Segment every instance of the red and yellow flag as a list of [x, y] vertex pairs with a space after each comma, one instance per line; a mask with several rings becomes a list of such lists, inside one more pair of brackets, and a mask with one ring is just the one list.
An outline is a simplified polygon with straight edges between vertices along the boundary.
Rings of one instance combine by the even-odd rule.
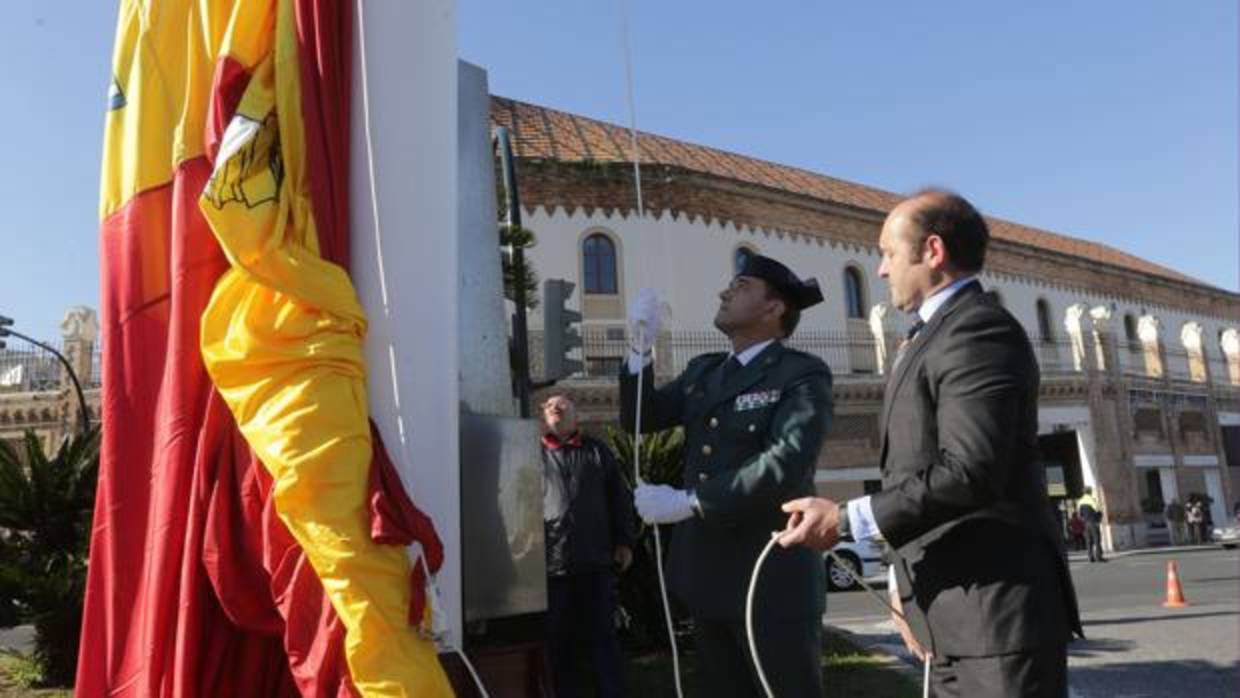
[[[369, 426], [362, 345], [367, 324], [347, 271], [347, 152], [351, 3], [328, 0], [122, 0], [105, 139], [101, 200], [104, 437], [77, 686], [80, 695], [177, 696], [238, 695], [451, 695], [433, 648], [406, 620], [426, 621], [417, 581], [402, 545], [380, 545], [383, 531], [397, 530], [394, 542], [420, 541], [435, 569], [442, 553], [431, 526], [399, 492], [374, 490], [394, 474]], [[393, 512], [405, 514], [399, 523], [382, 521]]]

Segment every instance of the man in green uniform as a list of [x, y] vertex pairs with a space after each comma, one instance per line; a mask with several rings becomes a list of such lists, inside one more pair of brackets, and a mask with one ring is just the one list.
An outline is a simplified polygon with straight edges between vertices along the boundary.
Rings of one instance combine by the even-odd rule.
[[[733, 351], [696, 356], [677, 379], [655, 390], [649, 355], [659, 328], [658, 300], [645, 290], [629, 310], [634, 349], [621, 373], [621, 416], [626, 429], [634, 428], [638, 373], [642, 381], [642, 432], [685, 427], [685, 463], [682, 487], [643, 484], [634, 492], [637, 510], [649, 524], [675, 523], [666, 569], [669, 588], [693, 615], [703, 697], [762, 695], [749, 652], [744, 620], [746, 591], [759, 553], [785, 522], [779, 505], [785, 500], [814, 493], [814, 472], [832, 412], [831, 374], [823, 360], [783, 345], [798, 323], [801, 311], [823, 300], [815, 279], [801, 280], [779, 261], [752, 255], [720, 296], [715, 326], [730, 338]], [[819, 554], [804, 548], [774, 550], [763, 565], [755, 598], [755, 636], [762, 667], [777, 696], [821, 696], [820, 635], [825, 594], [824, 566]]]

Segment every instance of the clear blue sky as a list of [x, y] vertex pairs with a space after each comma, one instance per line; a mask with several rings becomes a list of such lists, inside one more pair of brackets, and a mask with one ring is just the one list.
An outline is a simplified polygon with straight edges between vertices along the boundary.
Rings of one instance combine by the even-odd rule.
[[[933, 183], [958, 189], [992, 215], [1108, 244], [1229, 290], [1240, 289], [1237, 207], [1237, 3], [1225, 1], [1107, 0], [1042, 2], [853, 3], [836, 0], [777, 0], [767, 3], [630, 0], [637, 116], [643, 130], [802, 167], [897, 192]], [[53, 338], [65, 306], [98, 303], [97, 198], [101, 129], [115, 19], [113, 2], [50, 0], [8, 3], [0, 34], [0, 84], [7, 108], [0, 111], [6, 165], [0, 173], [0, 198], [5, 216], [0, 239], [0, 314], [15, 315], [32, 334]], [[488, 68], [494, 93], [627, 124], [618, 0], [460, 0], [458, 11], [460, 57]]]

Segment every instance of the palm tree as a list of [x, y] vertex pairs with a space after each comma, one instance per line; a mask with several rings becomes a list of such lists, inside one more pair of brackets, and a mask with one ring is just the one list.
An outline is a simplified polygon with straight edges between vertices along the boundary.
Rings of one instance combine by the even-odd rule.
[[[666, 647], [668, 643], [657, 575], [653, 527], [643, 525], [637, 537], [632, 568], [620, 578], [618, 593], [625, 624], [625, 642], [632, 648], [643, 650]], [[682, 427], [642, 436], [641, 445], [641, 477], [646, 482], [682, 486], [684, 435]], [[634, 444], [632, 435], [609, 425], [607, 429], [607, 440], [620, 465], [626, 483], [633, 487], [632, 457]], [[673, 615], [676, 620], [678, 636], [684, 633], [687, 613], [673, 602]], [[660, 526], [664, 555], [666, 555], [672, 526]]]
[[0, 621], [7, 624], [30, 623], [35, 627], [35, 659], [46, 685], [71, 685], [76, 667], [90, 531], [99, 456], [99, 431], [97, 426], [85, 434], [75, 432], [64, 439], [54, 455], [48, 458], [38, 437], [28, 429], [18, 449], [0, 440]]
[[[677, 487], [682, 486], [684, 435], [681, 427], [643, 435], [641, 442], [641, 457], [642, 479], [648, 482], [667, 484]], [[631, 434], [609, 425], [606, 432], [608, 442], [616, 456], [626, 480], [633, 487], [632, 459], [634, 440]]]

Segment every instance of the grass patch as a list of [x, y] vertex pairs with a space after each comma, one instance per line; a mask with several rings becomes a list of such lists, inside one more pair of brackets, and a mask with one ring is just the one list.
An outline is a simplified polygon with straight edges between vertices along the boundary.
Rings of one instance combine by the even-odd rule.
[[[890, 666], [890, 661], [885, 656], [871, 654], [833, 633], [824, 633], [822, 655], [824, 694], [826, 698], [840, 698], [858, 696], [874, 696], [884, 698], [918, 698], [921, 694], [919, 685]], [[631, 696], [658, 698], [675, 695], [670, 653], [658, 653], [626, 657], [625, 668], [626, 693]], [[698, 667], [692, 650], [682, 653], [680, 660], [683, 685], [687, 695], [693, 695]]]
[[34, 661], [29, 656], [6, 652], [0, 652], [0, 698], [72, 698], [72, 691], [67, 689], [34, 689], [29, 686], [42, 681], [42, 675]]

